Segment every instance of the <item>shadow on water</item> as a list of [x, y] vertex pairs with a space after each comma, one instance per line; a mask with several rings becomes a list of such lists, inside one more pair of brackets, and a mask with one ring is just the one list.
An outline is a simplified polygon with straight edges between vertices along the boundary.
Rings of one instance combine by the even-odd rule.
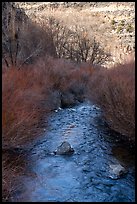
[[[42, 138], [34, 144], [33, 149], [29, 152], [28, 159], [27, 171], [23, 173], [19, 177], [22, 188], [14, 193], [12, 201], [21, 202], [31, 201], [32, 202], [79, 202], [133, 202], [135, 201], [134, 156], [134, 151], [132, 151], [119, 139], [118, 134], [111, 131], [106, 127], [101, 119], [101, 111], [94, 105], [86, 102], [72, 108], [61, 109], [52, 114], [52, 115], [49, 119], [49, 128]], [[63, 141], [69, 142], [75, 151], [73, 155], [54, 155], [53, 152]], [[110, 175], [110, 164], [120, 164], [127, 169], [127, 173], [122, 177], [115, 179]]]
[[97, 124], [98, 128], [103, 134], [103, 138], [104, 140], [109, 142], [113, 144], [111, 150], [111, 151], [113, 155], [120, 163], [128, 168], [129, 167], [134, 167], [135, 165], [135, 144], [124, 139], [122, 135], [111, 129], [109, 127], [105, 121], [104, 122], [103, 117], [99, 117], [101, 116], [95, 118], [95, 124]]

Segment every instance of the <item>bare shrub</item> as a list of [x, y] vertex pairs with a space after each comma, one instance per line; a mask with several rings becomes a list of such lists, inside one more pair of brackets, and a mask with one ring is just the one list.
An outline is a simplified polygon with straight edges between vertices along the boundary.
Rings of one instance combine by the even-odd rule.
[[[44, 70], [46, 71], [41, 71], [47, 76], [50, 83], [50, 96], [56, 95], [56, 99], [54, 99], [54, 101], [58, 101], [57, 104], [61, 104], [65, 103], [63, 101], [68, 101], [64, 104], [68, 104], [67, 106], [75, 104], [76, 102], [84, 100], [86, 93], [85, 95], [87, 85], [91, 75], [94, 69], [92, 65], [87, 63], [77, 64], [77, 65], [74, 63], [70, 61], [63, 59], [54, 59], [53, 57], [49, 57], [45, 59], [41, 58], [36, 65], [39, 71], [40, 69]], [[47, 102], [47, 103], [50, 101], [50, 97]], [[50, 102], [51, 105], [54, 102]], [[51, 101], [53, 99], [51, 96]]]
[[14, 201], [13, 197], [15, 193], [21, 189], [23, 185], [19, 180], [19, 176], [24, 172], [25, 172], [25, 168], [27, 165], [27, 163], [24, 157], [24, 155], [19, 155], [16, 153], [11, 152], [13, 151], [7, 151], [9, 152], [4, 151], [2, 155], [2, 202], [10, 202]]
[[80, 69], [73, 70], [70, 74], [70, 79], [72, 80], [69, 80], [68, 85], [68, 91], [74, 95], [77, 101], [82, 102], [86, 97], [86, 93], [89, 80], [93, 72], [94, 71], [92, 66], [85, 66], [85, 64], [83, 68], [82, 64], [79, 68]]
[[117, 66], [110, 69], [109, 70], [105, 69], [97, 71], [95, 73], [91, 79], [90, 84], [90, 92], [89, 90], [90, 99], [93, 100], [102, 107], [106, 121], [111, 128], [120, 133], [130, 140], [133, 141], [135, 140], [135, 64], [134, 62], [130, 62], [122, 65], [117, 65]]
[[28, 143], [34, 137], [37, 125], [39, 120], [41, 116], [41, 112], [47, 111], [49, 107], [43, 107], [42, 102], [47, 96], [46, 90], [42, 90], [49, 86], [45, 77], [42, 82], [42, 77], [39, 78], [37, 73], [33, 70], [28, 69], [20, 70], [12, 69], [5, 72], [2, 77], [2, 130], [3, 142], [3, 146], [7, 146], [12, 147]]

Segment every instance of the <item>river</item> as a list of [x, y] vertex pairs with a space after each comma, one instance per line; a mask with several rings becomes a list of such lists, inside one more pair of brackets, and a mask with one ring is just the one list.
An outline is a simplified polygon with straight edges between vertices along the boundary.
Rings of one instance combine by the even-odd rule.
[[[28, 171], [29, 173], [21, 175], [19, 179], [21, 186], [13, 197], [13, 201], [22, 202], [80, 202], [135, 202], [135, 177], [134, 154], [128, 149], [125, 146], [117, 137], [113, 132], [108, 130], [101, 120], [101, 110], [93, 104], [85, 102], [71, 108], [61, 109], [54, 111], [49, 118], [49, 125], [47, 130], [43, 136], [36, 141], [33, 146], [28, 155]], [[54, 155], [53, 153], [63, 141], [68, 141], [75, 150], [72, 155]], [[120, 164], [126, 168], [127, 172], [122, 177], [118, 178], [111, 174], [109, 165]]]

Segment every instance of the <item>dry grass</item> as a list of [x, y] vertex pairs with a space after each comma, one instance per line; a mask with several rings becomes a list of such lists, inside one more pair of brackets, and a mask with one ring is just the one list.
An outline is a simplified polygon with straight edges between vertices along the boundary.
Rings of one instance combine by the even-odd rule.
[[123, 65], [118, 65], [109, 70], [105, 69], [100, 70], [96, 72], [91, 80], [90, 85], [90, 92], [89, 90], [90, 99], [95, 100], [95, 102], [101, 106], [104, 112], [104, 115], [107, 122], [111, 128], [120, 133], [127, 139], [134, 141], [135, 139], [135, 63], [130, 61], [130, 62]]

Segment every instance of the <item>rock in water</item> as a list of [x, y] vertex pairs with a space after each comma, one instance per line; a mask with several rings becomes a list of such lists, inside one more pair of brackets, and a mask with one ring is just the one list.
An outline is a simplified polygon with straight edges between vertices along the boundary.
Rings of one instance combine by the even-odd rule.
[[118, 179], [119, 178], [126, 173], [127, 173], [127, 171], [123, 166], [119, 164], [114, 164], [116, 165], [110, 165], [110, 173], [111, 173], [110, 177], [113, 179]]
[[68, 155], [73, 153], [74, 151], [74, 150], [68, 142], [64, 141], [57, 149], [54, 153], [60, 155]]

